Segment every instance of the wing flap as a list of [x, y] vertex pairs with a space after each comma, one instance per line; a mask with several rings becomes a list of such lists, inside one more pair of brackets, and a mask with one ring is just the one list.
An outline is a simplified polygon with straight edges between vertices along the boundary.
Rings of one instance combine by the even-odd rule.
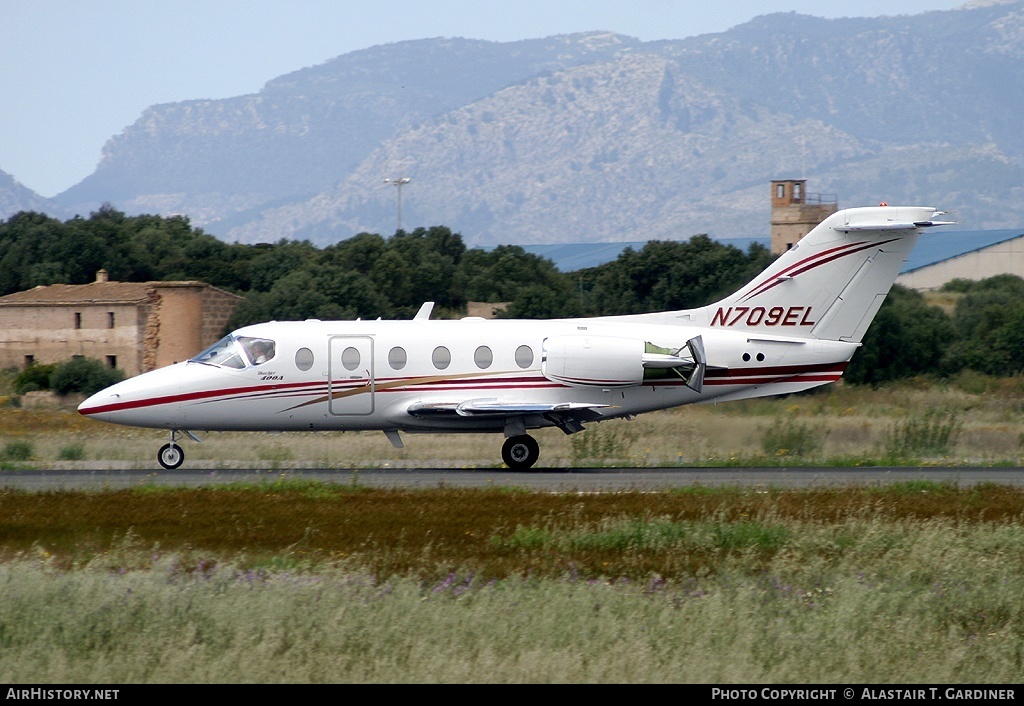
[[572, 402], [562, 403], [553, 403], [510, 401], [501, 401], [496, 398], [488, 398], [461, 401], [419, 402], [409, 405], [407, 413], [414, 416], [457, 416], [468, 417], [542, 415], [547, 414], [566, 415], [572, 417], [580, 416], [587, 417], [592, 413], [596, 414], [596, 410], [611, 406], [604, 404]]

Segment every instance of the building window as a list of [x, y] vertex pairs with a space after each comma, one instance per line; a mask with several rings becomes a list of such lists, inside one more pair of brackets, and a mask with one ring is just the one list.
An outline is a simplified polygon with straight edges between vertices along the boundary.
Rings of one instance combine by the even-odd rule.
[[114, 355], [107, 355], [106, 358], [107, 366], [112, 369], [115, 369], [117, 366], [117, 357]]
[[108, 328], [111, 329], [115, 328], [115, 312], [112, 311], [107, 313], [108, 324]]
[[74, 328], [77, 330], [82, 328], [82, 316], [81, 312], [74, 312]]
[[776, 199], [780, 200], [784, 198], [785, 194], [785, 186], [782, 184], [778, 184], [776, 187]]
[[797, 183], [793, 185], [793, 199], [796, 203], [802, 200], [802, 184]]
[[35, 364], [34, 355], [24, 355], [24, 366], [26, 369], [30, 367]]

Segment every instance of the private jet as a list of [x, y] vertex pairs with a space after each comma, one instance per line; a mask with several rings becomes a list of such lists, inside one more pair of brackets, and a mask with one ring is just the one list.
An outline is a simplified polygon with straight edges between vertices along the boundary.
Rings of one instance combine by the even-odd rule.
[[752, 281], [721, 301], [695, 309], [630, 315], [550, 320], [480, 319], [432, 320], [429, 301], [412, 320], [276, 321], [239, 328], [189, 360], [141, 374], [96, 393], [78, 407], [84, 416], [117, 424], [170, 430], [170, 440], [158, 452], [158, 461], [165, 469], [177, 469], [184, 460], [180, 434], [196, 440], [198, 431], [382, 431], [394, 447], [403, 447], [402, 433], [503, 433], [502, 460], [511, 469], [529, 469], [538, 461], [541, 449], [529, 430], [556, 426], [568, 435], [581, 432], [586, 424], [684, 405], [794, 393], [839, 380], [923, 229], [948, 224], [934, 208], [881, 206], [840, 210], [818, 225]]

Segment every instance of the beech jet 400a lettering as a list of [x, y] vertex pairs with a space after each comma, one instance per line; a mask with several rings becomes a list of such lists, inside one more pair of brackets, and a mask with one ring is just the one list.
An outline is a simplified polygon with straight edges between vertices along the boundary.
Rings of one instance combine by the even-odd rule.
[[139, 375], [95, 394], [78, 407], [84, 416], [119, 424], [169, 429], [170, 441], [159, 450], [158, 461], [166, 468], [177, 468], [185, 458], [178, 441], [180, 433], [195, 439], [194, 431], [240, 431], [380, 430], [396, 448], [403, 446], [401, 432], [503, 433], [502, 459], [510, 468], [529, 468], [537, 462], [540, 448], [528, 430], [556, 426], [569, 435], [584, 430], [584, 424], [688, 404], [793, 393], [838, 380], [923, 229], [948, 223], [936, 220], [941, 213], [926, 207], [871, 207], [839, 211], [825, 220], [751, 282], [720, 302], [696, 309], [633, 315], [557, 320], [431, 320], [429, 301], [412, 320], [272, 322], [240, 328], [190, 360]]

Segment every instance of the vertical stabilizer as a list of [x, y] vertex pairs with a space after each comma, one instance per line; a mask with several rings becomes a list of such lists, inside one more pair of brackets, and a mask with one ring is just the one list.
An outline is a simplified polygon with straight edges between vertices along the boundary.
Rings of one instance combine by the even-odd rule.
[[706, 325], [727, 330], [860, 343], [867, 328], [890, 289], [922, 230], [930, 226], [947, 224], [934, 219], [940, 214], [931, 207], [882, 207], [840, 210], [822, 222], [755, 279], [732, 295], [699, 311], [698, 319], [706, 318]]

